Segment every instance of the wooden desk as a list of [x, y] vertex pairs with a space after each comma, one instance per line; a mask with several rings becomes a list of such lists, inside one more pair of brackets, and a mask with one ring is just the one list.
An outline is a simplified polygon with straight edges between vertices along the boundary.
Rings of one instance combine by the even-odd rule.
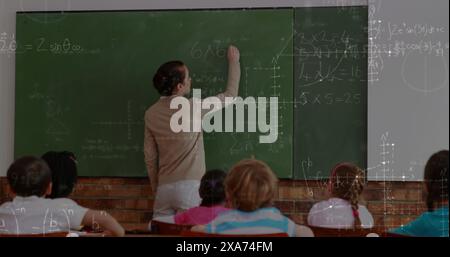
[[[133, 232], [127, 231], [124, 237], [180, 237], [180, 235], [163, 235], [159, 234], [151, 233], [147, 231], [138, 231], [140, 232], [131, 231]], [[112, 237], [103, 233], [94, 233], [78, 232], [78, 237]]]

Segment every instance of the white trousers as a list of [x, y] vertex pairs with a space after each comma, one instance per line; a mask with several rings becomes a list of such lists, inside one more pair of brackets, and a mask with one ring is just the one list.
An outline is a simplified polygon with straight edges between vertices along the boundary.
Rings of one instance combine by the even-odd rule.
[[172, 215], [200, 205], [201, 199], [199, 195], [199, 191], [200, 181], [196, 180], [185, 180], [158, 186], [154, 203], [153, 212], [153, 218], [158, 217]]

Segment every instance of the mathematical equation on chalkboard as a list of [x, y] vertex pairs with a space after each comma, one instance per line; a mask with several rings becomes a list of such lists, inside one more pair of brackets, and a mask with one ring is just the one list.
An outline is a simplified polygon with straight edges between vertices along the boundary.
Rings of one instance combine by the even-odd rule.
[[206, 59], [211, 57], [218, 58], [224, 58], [227, 53], [227, 49], [228, 45], [233, 44], [239, 44], [239, 42], [245, 42], [250, 40], [247, 36], [242, 36], [238, 38], [228, 38], [214, 39], [209, 42], [201, 42], [197, 41], [193, 43], [190, 49], [190, 54], [191, 58], [196, 59]]
[[368, 54], [367, 43], [363, 41], [359, 41], [351, 36], [346, 30], [339, 33], [334, 32], [320, 31], [313, 34], [305, 35], [303, 32], [297, 35], [300, 44], [294, 48], [294, 56], [299, 60], [296, 66], [296, 78], [300, 83], [297, 87], [307, 87], [326, 82], [346, 81], [351, 82], [355, 82], [366, 81], [366, 72], [360, 62], [365, 60]]
[[[191, 76], [194, 83], [197, 83], [201, 85], [210, 85], [218, 83], [225, 85], [226, 81], [226, 76], [223, 71], [219, 70], [217, 71], [209, 71], [197, 72], [193, 72]], [[214, 93], [214, 88], [208, 87], [204, 87], [206, 88], [202, 88], [202, 93], [204, 93], [207, 95], [213, 95]]]
[[0, 54], [12, 54], [19, 53], [17, 54], [36, 53], [48, 53], [56, 55], [65, 55], [88, 54], [96, 54], [100, 52], [100, 49], [94, 49], [90, 50], [77, 43], [69, 38], [65, 38], [60, 40], [50, 40], [44, 37], [40, 37], [30, 42], [25, 43], [21, 42], [17, 42], [15, 34], [10, 35], [6, 32], [2, 32], [0, 35]]
[[[249, 134], [241, 136], [235, 133], [230, 133], [231, 141], [232, 143], [228, 151], [231, 156], [246, 156], [258, 152], [261, 147], [264, 147], [264, 150], [272, 154], [281, 152], [287, 147], [289, 139], [283, 135], [285, 133], [279, 133], [278, 137], [279, 137], [276, 144], [269, 144], [269, 146], [264, 145], [258, 142], [258, 139], [253, 136], [253, 137]], [[217, 134], [204, 133], [204, 141], [206, 145], [217, 140]]]
[[[326, 62], [310, 63], [303, 63], [305, 62], [299, 64], [299, 72], [296, 78], [303, 82], [323, 82], [346, 81], [352, 82], [357, 81], [367, 81], [363, 78], [365, 73], [360, 65], [356, 64], [350, 65], [350, 67], [336, 66], [336, 64], [327, 64]], [[302, 87], [308, 86], [311, 84], [303, 84], [298, 86]]]
[[100, 52], [100, 49], [92, 49], [90, 50], [68, 38], [63, 39], [58, 41], [51, 41], [43, 37], [41, 37], [35, 40], [35, 44], [24, 44], [24, 49], [27, 51], [45, 52], [49, 52], [53, 54], [67, 54], [71, 55], [76, 54], [96, 54]]
[[86, 159], [126, 159], [128, 153], [137, 153], [142, 151], [143, 147], [141, 144], [133, 143], [135, 144], [116, 144], [104, 139], [86, 139], [81, 147], [82, 153], [81, 158]]
[[356, 105], [361, 103], [361, 93], [354, 93], [346, 92], [338, 94], [332, 93], [315, 94], [311, 92], [306, 91], [302, 91], [297, 99], [296, 104], [298, 103], [303, 106], [304, 105], [313, 104], [313, 105], [317, 104], [320, 105], [325, 104], [323, 105], [345, 104], [354, 104]]

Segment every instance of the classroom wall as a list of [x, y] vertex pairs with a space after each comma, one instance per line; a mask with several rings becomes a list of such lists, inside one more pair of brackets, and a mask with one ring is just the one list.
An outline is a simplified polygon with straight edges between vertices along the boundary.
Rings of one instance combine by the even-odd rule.
[[[106, 210], [120, 222], [127, 230], [140, 229], [145, 229], [152, 216], [153, 197], [151, 188], [147, 179], [125, 178], [105, 178], [101, 179], [89, 178], [81, 178], [72, 197], [79, 204], [93, 209]], [[415, 218], [425, 210], [425, 203], [422, 197], [423, 188], [421, 182], [377, 182], [373, 181], [368, 184], [363, 195], [367, 207], [374, 217], [375, 225], [379, 228], [387, 229], [400, 226], [407, 223]], [[281, 180], [275, 204], [283, 213], [299, 224], [306, 224], [308, 212], [314, 203], [327, 198], [327, 192], [326, 185], [313, 181], [299, 181]], [[0, 178], [0, 204], [9, 199], [6, 187], [6, 178]]]
[[[150, 1], [140, 0], [129, 0], [125, 1], [117, 0], [78, 0], [76, 1], [66, 0], [0, 0], [0, 33], [6, 33], [8, 45], [12, 40], [12, 36], [15, 32], [15, 11], [24, 11], [85, 10], [125, 10], [148, 9], [178, 9], [201, 8], [229, 8], [270, 7], [325, 6], [348, 5], [367, 5], [367, 0], [301, 0], [229, 0], [225, 1], [217, 0], [154, 0]], [[14, 52], [0, 52], [0, 143], [0, 176], [5, 176], [7, 168], [13, 160], [14, 142], [14, 108], [15, 104], [14, 85], [15, 67], [14, 56]]]
[[[369, 179], [374, 180], [421, 180], [424, 163], [431, 153], [442, 148], [448, 148], [448, 133], [449, 129], [448, 110], [449, 106], [448, 75], [448, 0], [423, 1], [419, 0], [408, 1], [396, 0], [389, 1], [369, 0], [369, 5], [375, 9], [369, 18], [373, 21], [381, 21], [385, 34], [388, 23], [426, 24], [444, 27], [444, 32], [428, 35], [422, 40], [421, 36], [399, 35], [395, 38], [383, 36], [374, 39], [374, 44], [382, 48], [383, 44], [390, 43], [395, 44], [395, 40], [413, 42], [429, 41], [435, 43], [442, 41], [444, 54], [443, 58], [430, 57], [421, 53], [417, 56], [400, 56], [396, 58], [388, 58], [386, 51], [378, 56], [375, 50], [369, 63], [369, 73], [376, 73], [379, 80], [369, 82], [368, 149]], [[170, 9], [201, 8], [261, 7], [352, 5], [367, 4], [367, 1], [353, 0], [311, 0], [307, 1], [285, 0], [278, 1], [270, 0], [223, 1], [201, 0], [157, 0], [153, 1], [135, 0], [123, 1], [117, 0], [0, 0], [0, 33], [6, 33], [6, 43], [10, 43], [15, 32], [15, 11], [83, 10]], [[7, 168], [13, 160], [14, 134], [14, 81], [15, 71], [14, 52], [2, 51], [0, 55], [0, 176], [5, 176]], [[429, 67], [434, 67], [433, 71], [422, 73], [415, 71], [422, 71], [425, 64]], [[418, 85], [410, 82], [428, 81], [424, 78], [432, 79], [427, 83]], [[410, 62], [414, 58], [422, 58], [422, 61]], [[374, 65], [375, 69], [370, 69], [370, 61]], [[377, 30], [370, 29], [370, 33], [377, 33]], [[442, 67], [446, 67], [446, 72], [442, 72]], [[437, 64], [436, 60], [442, 62]]]

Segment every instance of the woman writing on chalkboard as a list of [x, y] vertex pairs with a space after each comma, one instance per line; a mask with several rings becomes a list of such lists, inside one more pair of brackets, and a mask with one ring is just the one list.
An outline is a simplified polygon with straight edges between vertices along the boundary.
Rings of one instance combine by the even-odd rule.
[[[191, 80], [188, 67], [182, 61], [170, 61], [160, 66], [153, 78], [153, 85], [161, 95], [160, 99], [145, 112], [145, 128], [144, 147], [145, 161], [152, 188], [155, 198], [153, 212], [153, 217], [172, 215], [199, 205], [201, 200], [198, 193], [200, 181], [205, 172], [206, 166], [202, 131], [182, 132], [177, 133], [172, 130], [170, 124], [172, 115], [180, 110], [170, 108], [171, 101], [177, 97], [187, 97], [191, 88]], [[228, 65], [228, 79], [225, 91], [216, 95], [223, 104], [226, 97], [237, 97], [240, 75], [239, 51], [235, 46], [230, 46], [227, 53]], [[189, 102], [192, 110], [194, 100], [190, 97]]]

